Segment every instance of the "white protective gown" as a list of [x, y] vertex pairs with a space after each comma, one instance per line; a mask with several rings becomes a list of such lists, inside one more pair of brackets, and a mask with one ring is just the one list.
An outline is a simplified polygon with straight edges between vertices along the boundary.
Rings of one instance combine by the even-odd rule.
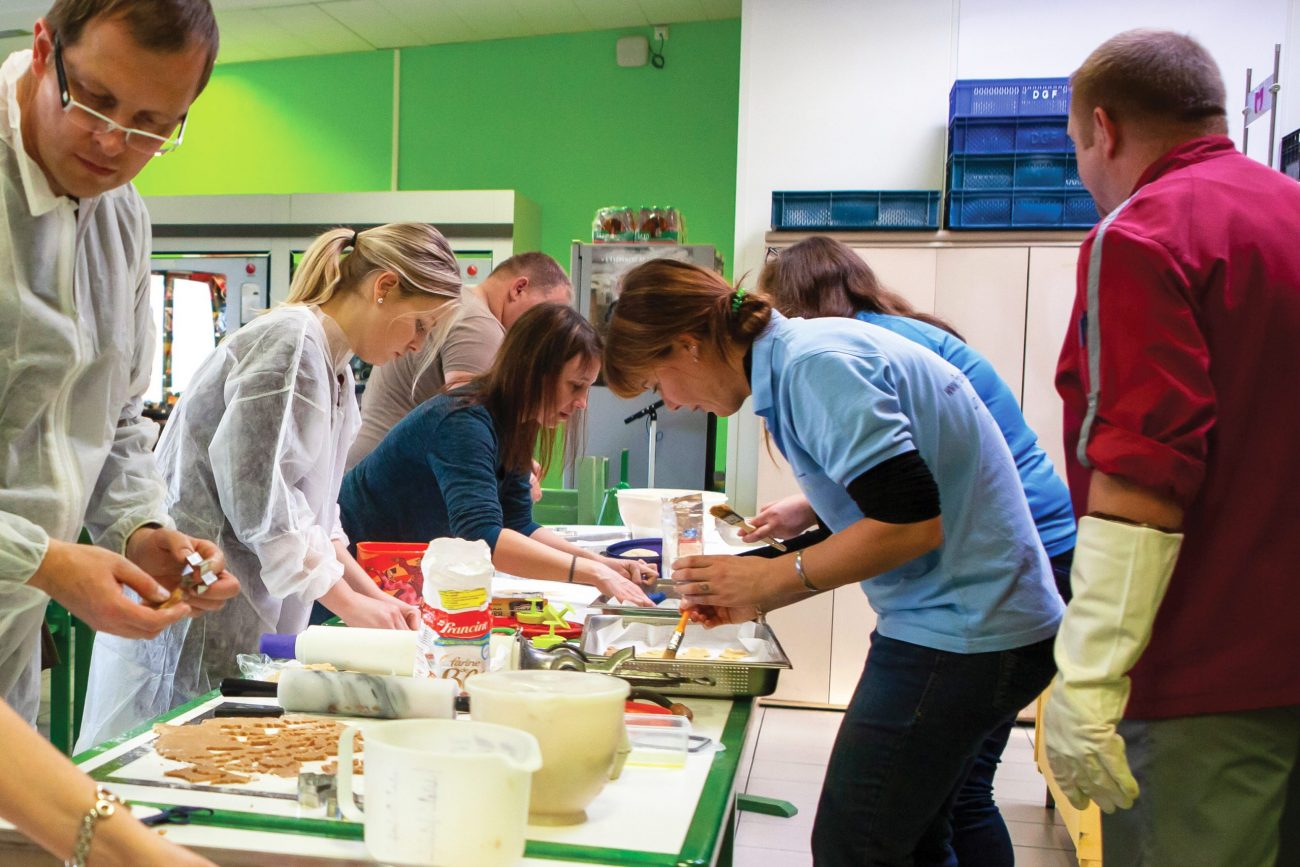
[[150, 522], [171, 526], [162, 507], [163, 489], [150, 453], [158, 432], [157, 424], [141, 415], [143, 394], [148, 386], [155, 340], [149, 301], [150, 222], [142, 201], [131, 185], [79, 202], [53, 194], [42, 171], [23, 149], [16, 96], [17, 82], [30, 66], [30, 50], [11, 54], [0, 68], [0, 694], [17, 712], [34, 722], [39, 705], [39, 629], [49, 597], [26, 584], [43, 559], [50, 539], [76, 541], [84, 524], [97, 544], [120, 553], [132, 531]]
[[220, 611], [178, 623], [154, 640], [134, 641], [101, 634], [96, 637], [78, 750], [118, 735], [218, 685], [222, 677], [238, 676], [236, 654], [256, 652], [262, 632], [298, 633], [307, 627], [312, 602], [327, 592], [344, 573], [331, 539], [346, 541], [339, 522], [337, 501], [347, 453], [360, 424], [348, 346], [338, 325], [314, 307], [286, 306], [269, 311], [224, 340], [195, 375], [168, 422], [156, 455], [167, 486], [166, 506], [183, 532], [215, 540], [225, 554], [229, 570], [240, 579], [243, 591]]

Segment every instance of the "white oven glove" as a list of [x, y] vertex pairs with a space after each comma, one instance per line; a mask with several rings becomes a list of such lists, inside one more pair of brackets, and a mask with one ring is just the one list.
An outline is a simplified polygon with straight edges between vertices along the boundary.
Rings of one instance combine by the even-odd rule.
[[1138, 660], [1149, 641], [1156, 613], [1165, 593], [1184, 536], [1090, 516], [1080, 519], [1071, 577], [1073, 595], [1056, 638], [1055, 657], [1058, 669], [1044, 712], [1045, 746], [1050, 766], [1060, 788], [1077, 808], [1083, 809], [1091, 798], [1104, 812], [1130, 808], [1140, 791], [1126, 761], [1124, 740], [1115, 731], [1129, 697], [1130, 681], [1126, 674]]

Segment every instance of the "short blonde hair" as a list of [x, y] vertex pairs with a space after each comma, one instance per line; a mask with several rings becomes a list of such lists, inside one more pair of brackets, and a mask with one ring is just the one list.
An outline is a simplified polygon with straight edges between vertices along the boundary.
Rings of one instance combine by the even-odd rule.
[[[1177, 131], [1196, 135], [1227, 134], [1226, 99], [1221, 71], [1207, 50], [1192, 37], [1169, 31], [1138, 29], [1118, 34], [1095, 49], [1071, 77], [1071, 112], [1084, 119], [1100, 106], [1115, 123], [1124, 123], [1162, 135]], [[1079, 129], [1085, 144], [1091, 144], [1091, 127], [1085, 124]]]

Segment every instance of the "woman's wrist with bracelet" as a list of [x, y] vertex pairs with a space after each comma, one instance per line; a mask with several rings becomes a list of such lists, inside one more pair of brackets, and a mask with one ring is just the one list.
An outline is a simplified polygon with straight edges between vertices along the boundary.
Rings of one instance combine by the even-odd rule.
[[90, 854], [92, 844], [99, 824], [116, 814], [117, 810], [130, 811], [127, 802], [123, 800], [101, 785], [96, 785], [95, 801], [83, 815], [77, 827], [71, 857], [64, 862], [65, 867], [84, 867]]
[[794, 568], [796, 576], [803, 588], [807, 591], [814, 594], [821, 592], [821, 588], [814, 585], [808, 576], [803, 559], [805, 551], [801, 550], [795, 554], [794, 561]]

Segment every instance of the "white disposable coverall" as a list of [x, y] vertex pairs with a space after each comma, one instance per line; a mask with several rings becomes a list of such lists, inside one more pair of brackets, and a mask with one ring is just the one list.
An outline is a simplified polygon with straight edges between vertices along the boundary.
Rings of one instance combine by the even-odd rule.
[[339, 522], [337, 501], [347, 453], [360, 424], [348, 345], [338, 325], [313, 307], [287, 306], [269, 311], [224, 340], [197, 372], [169, 420], [156, 455], [167, 485], [166, 504], [182, 532], [215, 540], [225, 554], [229, 570], [241, 580], [242, 592], [219, 611], [175, 624], [155, 640], [137, 641], [101, 634], [96, 639], [78, 749], [100, 743], [218, 686], [222, 677], [238, 676], [236, 654], [256, 652], [262, 632], [298, 633], [307, 627], [312, 602], [327, 592], [344, 573], [331, 540], [347, 542]]
[[18, 81], [31, 65], [30, 50], [11, 54], [0, 68], [0, 693], [17, 712], [34, 722], [39, 704], [39, 631], [49, 597], [26, 583], [42, 562], [50, 539], [75, 542], [84, 524], [96, 544], [121, 553], [130, 534], [147, 523], [172, 526], [162, 507], [163, 489], [150, 452], [157, 435], [157, 424], [141, 415], [142, 396], [148, 385], [155, 339], [149, 302], [150, 225], [144, 204], [130, 185], [79, 202], [53, 194], [43, 172], [23, 149], [16, 93]]

